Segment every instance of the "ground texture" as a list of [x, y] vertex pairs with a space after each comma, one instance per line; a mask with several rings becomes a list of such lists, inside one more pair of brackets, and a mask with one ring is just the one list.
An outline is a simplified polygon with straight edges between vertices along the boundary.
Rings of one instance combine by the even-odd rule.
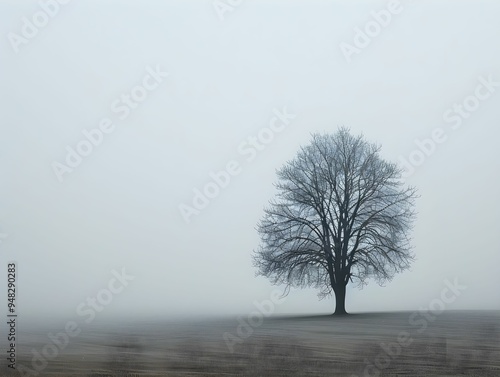
[[[17, 371], [10, 371], [3, 357], [0, 375], [31, 376], [35, 370], [38, 376], [184, 376], [360, 376], [406, 376], [483, 376], [500, 377], [500, 312], [443, 312], [435, 316], [409, 312], [353, 314], [345, 317], [322, 316], [286, 317], [253, 317], [253, 323], [245, 324], [247, 317], [216, 320], [174, 322], [148, 321], [136, 321], [116, 323], [92, 323], [81, 327], [81, 333], [57, 348], [48, 336], [62, 331], [65, 326], [24, 331], [20, 326], [17, 353]], [[38, 351], [43, 360], [33, 358]], [[49, 357], [43, 358], [44, 348]]]

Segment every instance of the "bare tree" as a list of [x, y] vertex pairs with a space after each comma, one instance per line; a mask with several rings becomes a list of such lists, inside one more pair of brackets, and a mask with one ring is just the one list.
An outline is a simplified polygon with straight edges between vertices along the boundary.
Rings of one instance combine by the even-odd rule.
[[320, 289], [319, 297], [324, 298], [334, 293], [336, 300], [335, 314], [346, 314], [345, 305], [346, 287], [349, 282], [353, 282], [362, 288], [371, 277], [381, 284], [391, 279], [397, 273], [407, 269], [414, 258], [409, 240], [409, 234], [415, 214], [413, 209], [417, 191], [411, 187], [404, 187], [401, 177], [402, 170], [395, 164], [383, 160], [379, 154], [380, 146], [369, 143], [361, 136], [352, 136], [347, 128], [341, 128], [335, 134], [313, 135], [311, 144], [300, 149], [296, 157], [278, 170], [277, 196], [264, 211], [264, 216], [257, 227], [262, 243], [254, 253], [254, 264], [258, 269], [258, 274], [268, 277], [275, 284], [286, 284], [286, 288], [311, 286]]

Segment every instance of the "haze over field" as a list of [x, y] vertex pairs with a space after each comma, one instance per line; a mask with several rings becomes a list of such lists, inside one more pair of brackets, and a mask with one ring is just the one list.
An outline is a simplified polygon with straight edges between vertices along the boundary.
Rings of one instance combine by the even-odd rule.
[[[74, 1], [64, 5], [29, 41], [14, 48], [8, 33], [22, 34], [23, 16], [30, 20], [40, 9], [39, 2], [9, 0], [0, 2], [0, 50], [0, 95], [2, 114], [0, 146], [0, 225], [3, 280], [7, 261], [18, 262], [18, 309], [25, 321], [76, 317], [75, 309], [106, 287], [124, 269], [133, 277], [98, 316], [165, 316], [229, 315], [254, 311], [254, 301], [268, 300], [274, 288], [262, 277], [256, 278], [250, 255], [260, 242], [255, 228], [265, 206], [274, 194], [275, 170], [295, 155], [299, 147], [308, 143], [312, 132], [334, 132], [342, 125], [382, 146], [382, 156], [391, 161], [419, 161], [406, 180], [420, 191], [413, 241], [417, 258], [412, 268], [382, 288], [373, 283], [361, 290], [348, 285], [347, 306], [348, 312], [410, 310], [427, 307], [449, 282], [457, 280], [468, 288], [447, 309], [500, 309], [500, 238], [499, 168], [500, 164], [500, 52], [494, 42], [500, 38], [499, 3], [492, 1], [432, 1], [404, 2], [368, 46], [346, 59], [341, 43], [355, 45], [357, 31], [388, 5], [382, 1], [246, 1], [219, 17], [211, 1]], [[314, 290], [293, 290], [274, 313], [332, 313], [334, 299], [319, 301]], [[68, 157], [81, 141], [91, 139], [97, 144], [85, 157]], [[217, 195], [204, 201], [196, 192], [219, 180]], [[197, 214], [182, 215], [179, 205], [192, 206]], [[204, 202], [205, 208], [195, 209], [193, 201]]]

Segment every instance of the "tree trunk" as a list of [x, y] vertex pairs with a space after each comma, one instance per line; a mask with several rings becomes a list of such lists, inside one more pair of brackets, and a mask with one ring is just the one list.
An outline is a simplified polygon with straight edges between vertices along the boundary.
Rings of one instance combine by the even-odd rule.
[[346, 286], [347, 285], [341, 285], [343, 286], [337, 286], [335, 292], [336, 306], [335, 310], [334, 315], [346, 315], [347, 313], [345, 309]]

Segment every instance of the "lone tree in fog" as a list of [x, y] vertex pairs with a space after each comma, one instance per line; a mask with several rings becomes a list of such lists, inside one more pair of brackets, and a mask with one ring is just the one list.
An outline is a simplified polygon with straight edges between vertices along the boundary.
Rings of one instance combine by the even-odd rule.
[[258, 274], [268, 277], [275, 284], [286, 284], [287, 288], [312, 286], [320, 290], [319, 297], [324, 298], [334, 293], [336, 300], [335, 315], [346, 314], [345, 306], [346, 286], [350, 281], [362, 288], [371, 277], [381, 284], [391, 279], [397, 273], [407, 269], [414, 258], [411, 249], [408, 236], [415, 215], [413, 210], [416, 189], [404, 187], [401, 178], [402, 170], [395, 164], [383, 160], [379, 153], [381, 147], [367, 142], [362, 136], [352, 136], [348, 129], [341, 128], [335, 134], [313, 135], [311, 144], [300, 149], [296, 157], [278, 170], [277, 196], [264, 211], [264, 215], [257, 228], [261, 238], [261, 244], [254, 254], [254, 264], [258, 269]]

